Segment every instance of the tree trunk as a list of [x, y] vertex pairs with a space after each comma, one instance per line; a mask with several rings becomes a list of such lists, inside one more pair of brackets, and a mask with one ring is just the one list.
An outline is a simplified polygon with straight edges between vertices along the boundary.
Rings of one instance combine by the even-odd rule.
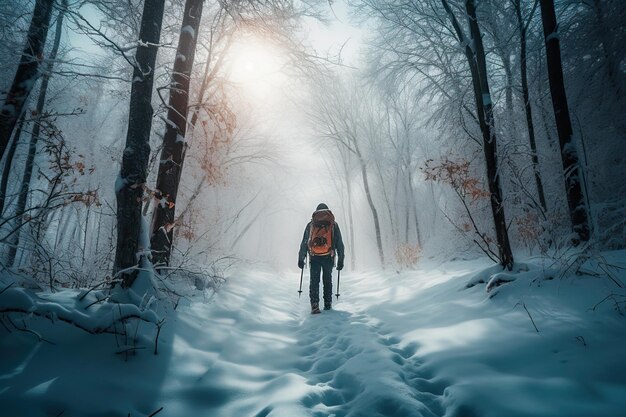
[[10, 146], [8, 149], [3, 170], [2, 179], [0, 183], [0, 219], [4, 211], [8, 188], [8, 181], [10, 176], [11, 168], [15, 153], [20, 140], [26, 112], [23, 112], [18, 123], [16, 131]]
[[392, 212], [392, 204], [386, 189], [383, 175], [382, 170], [380, 165], [380, 161], [376, 160], [375, 162], [376, 168], [376, 172], [381, 185], [383, 197], [385, 202], [385, 207], [388, 213], [390, 223], [390, 227], [392, 232], [392, 238], [393, 242], [397, 242], [399, 239], [396, 233], [396, 225], [394, 220], [394, 216]]
[[506, 268], [511, 269], [514, 261], [510, 244], [504, 210], [497, 155], [497, 144], [495, 132], [495, 123], [491, 96], [488, 81], [485, 54], [480, 29], [477, 22], [475, 0], [466, 0], [466, 6], [471, 36], [474, 46], [475, 71], [478, 79], [478, 90], [475, 89], [476, 102], [483, 135], [483, 147], [487, 169], [488, 185], [491, 196], [490, 200], [494, 222], [500, 262]]
[[539, 200], [543, 212], [547, 213], [547, 207], [542, 180], [539, 168], [538, 155], [536, 143], [535, 133], [527, 75], [527, 43], [526, 39], [527, 31], [527, 26], [524, 22], [522, 17], [520, 0], [515, 0], [514, 5], [519, 26], [520, 42], [520, 62], [521, 84], [528, 133], [533, 167], [533, 172]]
[[[84, 231], [82, 239], [81, 251], [82, 255], [81, 264], [81, 269], [84, 268], [86, 255], [86, 251], [88, 243], [89, 227], [89, 221], [91, 209], [91, 205], [86, 206], [85, 226]], [[78, 214], [80, 215], [80, 210]]]
[[410, 209], [411, 204], [409, 202], [410, 198], [409, 197], [410, 192], [408, 183], [410, 175], [409, 170], [405, 168], [403, 171], [407, 171], [405, 181], [403, 181], [403, 185], [405, 202], [405, 218], [404, 239], [404, 243], [408, 245], [409, 243], [410, 219], [410, 213], [411, 207]]
[[546, 55], [550, 88], [560, 146], [569, 209], [574, 235], [572, 242], [576, 245], [582, 241], [588, 241], [590, 237], [590, 231], [587, 205], [584, 191], [581, 183], [583, 172], [580, 166], [577, 149], [573, 141], [573, 133], [564, 83], [557, 24], [553, 0], [540, 0], [540, 4], [546, 51]]
[[137, 268], [139, 251], [148, 249], [139, 247], [142, 228], [142, 205], [147, 174], [150, 149], [149, 143], [151, 130], [153, 110], [151, 101], [153, 88], [155, 64], [161, 30], [165, 0], [145, 0], [139, 36], [140, 42], [136, 52], [131, 91], [129, 119], [125, 148], [123, 154], [120, 176], [116, 184], [117, 214], [117, 242], [114, 269], [114, 274], [119, 274], [125, 287], [131, 286], [137, 276]]
[[360, 158], [361, 171], [364, 188], [369, 207], [372, 213], [374, 224], [376, 240], [380, 260], [383, 267], [384, 267], [385, 262], [379, 220], [378, 214], [371, 195], [365, 162]]
[[39, 75], [38, 68], [43, 55], [43, 50], [46, 40], [52, 12], [54, 0], [36, 0], [35, 6], [28, 33], [25, 47], [13, 81], [0, 112], [0, 159], [2, 158], [18, 119], [22, 113], [24, 105]]
[[344, 169], [344, 176], [346, 184], [347, 196], [347, 203], [348, 207], [347, 211], [348, 215], [349, 227], [350, 253], [351, 270], [355, 271], [356, 267], [356, 257], [354, 231], [354, 226], [352, 204], [352, 188], [351, 181], [349, 173], [350, 155], [348, 152], [341, 152], [343, 161], [342, 165]]
[[[63, 7], [59, 11], [55, 28], [55, 37], [51, 52], [43, 75], [38, 97], [36, 112], [37, 119], [34, 124], [24, 168], [18, 199], [15, 212], [19, 217], [16, 218], [16, 227], [21, 229], [22, 215], [26, 209], [26, 205], [29, 194], [34, 162], [41, 131], [41, 121], [44, 110], [49, 82], [59, 48], [62, 34], [63, 22], [65, 12]], [[11, 266], [13, 265], [19, 244], [20, 231], [12, 235], [12, 242], [9, 248], [7, 260], [7, 265]], [[66, 1], [62, 6], [66, 7]]]
[[350, 254], [351, 270], [355, 271], [356, 267], [356, 257], [355, 244], [354, 223], [353, 218], [352, 199], [352, 195], [351, 186], [349, 178], [347, 182], [348, 206], [349, 232], [350, 246]]
[[187, 127], [187, 112], [188, 108], [190, 79], [195, 55], [197, 35], [201, 19], [203, 0], [186, 0], [183, 21], [174, 65], [170, 90], [169, 107], [161, 154], [156, 187], [157, 197], [160, 202], [154, 209], [151, 231], [151, 251], [155, 265], [169, 265], [173, 240], [173, 232], [175, 220], [176, 201], [184, 159], [186, 146], [185, 138]]
[[409, 169], [408, 177], [409, 193], [411, 201], [411, 205], [413, 209], [416, 237], [416, 242], [421, 249], [422, 246], [422, 242], [419, 225], [418, 216], [418, 209], [415, 196], [415, 191], [413, 187], [413, 177]]
[[470, 26], [471, 40], [466, 37], [447, 0], [440, 0], [451, 21], [460, 43], [464, 46], [464, 51], [470, 69], [477, 110], [477, 115], [483, 139], [483, 149], [487, 171], [488, 186], [490, 193], [490, 200], [498, 248], [500, 264], [509, 269], [513, 267], [513, 259], [503, 207], [498, 165], [494, 119], [491, 97], [488, 83], [484, 49], [481, 35], [476, 16], [475, 1], [471, 0], [466, 0], [466, 10]]

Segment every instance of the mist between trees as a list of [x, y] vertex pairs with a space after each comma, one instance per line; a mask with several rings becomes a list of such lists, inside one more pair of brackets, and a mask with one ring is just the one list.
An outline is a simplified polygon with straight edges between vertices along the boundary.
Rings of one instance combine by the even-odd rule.
[[[244, 259], [293, 266], [301, 230], [318, 200], [328, 200], [342, 227], [351, 268], [413, 268], [422, 257], [488, 257], [509, 270], [519, 255], [557, 256], [575, 245], [587, 252], [624, 247], [626, 194], [624, 139], [624, 52], [626, 11], [621, 1], [476, 0], [352, 1], [345, 3], [282, 1], [26, 0], [0, 3], [1, 92], [0, 141], [2, 176], [0, 191], [2, 269], [31, 279], [40, 288], [132, 286], [141, 273], [154, 278], [174, 300], [190, 290], [212, 288], [222, 279], [224, 268]], [[361, 30], [362, 40], [341, 38], [329, 49], [321, 48], [312, 29], [349, 21]], [[351, 47], [356, 58], [345, 58]]]

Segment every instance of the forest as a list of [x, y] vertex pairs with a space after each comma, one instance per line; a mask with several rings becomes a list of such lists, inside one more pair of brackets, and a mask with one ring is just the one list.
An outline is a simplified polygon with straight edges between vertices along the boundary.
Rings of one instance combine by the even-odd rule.
[[[617, 0], [0, 0], [0, 356], [0, 414], [9, 416], [438, 417], [621, 416], [626, 405], [626, 148], [626, 2]], [[316, 216], [323, 210], [336, 224], [324, 239], [328, 252], [316, 252], [315, 234], [327, 229]]]

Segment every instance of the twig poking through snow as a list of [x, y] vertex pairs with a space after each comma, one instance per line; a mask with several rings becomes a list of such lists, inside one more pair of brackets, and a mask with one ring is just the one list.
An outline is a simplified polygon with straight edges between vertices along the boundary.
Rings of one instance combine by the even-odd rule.
[[0, 290], [0, 295], [10, 288], [10, 287], [14, 285], [14, 282], [13, 282], [7, 286], [1, 291]]
[[162, 407], [160, 408], [148, 416], [148, 417], [152, 417], [154, 416], [163, 410], [164, 407]]
[[531, 321], [532, 324], [537, 333], [539, 333], [539, 330], [535, 323], [533, 318], [526, 306], [524, 302], [519, 302], [521, 303], [517, 303], [516, 306], [518, 305], [522, 305], [522, 306], [527, 313], [528, 316]]
[[164, 323], [165, 323], [165, 319], [163, 319], [157, 323], [157, 331], [154, 344], [154, 355], [157, 355], [158, 353], [158, 341], [160, 334], [161, 329]]
[[[626, 296], [619, 294], [613, 293], [611, 293], [594, 305], [590, 310], [595, 311], [599, 306], [605, 302], [605, 301], [610, 300], [613, 302], [615, 310], [616, 310], [618, 314], [623, 315], [623, 307], [619, 305], [621, 304], [619, 303], [626, 305]], [[618, 300], [618, 296], [622, 298], [622, 300]]]
[[587, 347], [587, 344], [583, 336], [577, 336], [576, 335], [575, 340], [581, 343], [585, 347]]

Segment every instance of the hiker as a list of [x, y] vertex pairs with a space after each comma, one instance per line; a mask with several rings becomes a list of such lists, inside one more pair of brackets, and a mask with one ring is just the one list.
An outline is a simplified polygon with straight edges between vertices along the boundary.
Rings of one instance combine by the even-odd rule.
[[310, 255], [310, 292], [311, 314], [320, 314], [319, 303], [319, 291], [320, 273], [322, 273], [323, 285], [324, 310], [330, 310], [332, 306], [332, 270], [337, 254], [337, 270], [342, 271], [344, 264], [344, 246], [339, 226], [335, 221], [334, 216], [326, 204], [320, 203], [313, 214], [312, 219], [305, 228], [299, 252], [298, 265], [300, 269], [304, 269], [306, 254]]

